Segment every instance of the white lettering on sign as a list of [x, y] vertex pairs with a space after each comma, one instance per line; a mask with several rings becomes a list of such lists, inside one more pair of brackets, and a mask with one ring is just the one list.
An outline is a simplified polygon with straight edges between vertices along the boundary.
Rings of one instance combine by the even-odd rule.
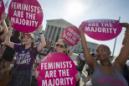
[[15, 10], [13, 16], [19, 17], [21, 18], [25, 17], [22, 15], [24, 15], [23, 11], [19, 11]]
[[15, 10], [27, 11], [28, 12], [35, 13], [39, 13], [40, 11], [40, 7], [28, 4], [21, 3], [15, 2], [14, 2], [11, 4], [11, 8]]
[[41, 70], [46, 69], [44, 70], [50, 69], [54, 69], [67, 68], [72, 68], [72, 62], [70, 61], [66, 61], [62, 62], [53, 62], [41, 63]]
[[12, 17], [11, 18], [11, 22], [13, 23], [22, 25], [27, 26], [37, 27], [38, 23], [38, 21], [31, 20], [27, 19], [29, 20], [20, 18]]
[[73, 29], [68, 29], [70, 32], [71, 33], [78, 38], [80, 38], [80, 34], [79, 36]]
[[112, 27], [112, 23], [101, 23], [101, 26], [104, 27]]
[[36, 17], [35, 13], [32, 13], [26, 12], [26, 19], [36, 20], [35, 15]]
[[12, 24], [16, 24], [26, 26], [36, 27], [37, 28], [39, 24], [39, 21], [37, 20], [36, 19], [37, 14], [36, 16], [36, 14], [40, 12], [41, 12], [41, 8], [38, 6], [36, 6], [28, 4], [20, 3], [16, 2], [12, 2], [11, 5], [11, 7], [14, 11], [12, 17], [11, 15], [11, 20]]
[[[42, 61], [39, 67], [40, 67], [39, 72], [40, 70], [39, 74], [39, 78], [38, 79], [40, 83], [37, 83], [41, 86], [75, 86], [76, 82], [76, 77], [77, 71], [75, 66], [73, 62], [74, 61], [71, 61], [69, 57], [68, 58], [67, 54], [65, 58], [62, 53], [62, 56], [60, 53], [58, 54], [59, 53], [55, 54], [55, 57], [53, 54], [51, 55], [49, 54], [44, 61]], [[58, 58], [62, 58], [61, 60]], [[53, 59], [54, 56], [55, 58]], [[52, 58], [50, 58], [51, 56]], [[60, 56], [57, 56], [58, 55]]]
[[17, 56], [16, 63], [19, 64], [29, 64], [31, 60], [30, 53], [28, 52], [26, 53], [24, 52], [20, 54], [16, 53], [16, 58]]
[[42, 86], [62, 86], [73, 85], [73, 77], [67, 77], [65, 78], [57, 78], [53, 79], [55, 78], [47, 80], [42, 80]]
[[94, 26], [95, 27], [103, 26], [101, 27], [112, 27], [112, 23], [99, 23], [95, 22], [93, 23], [88, 23], [88, 26], [90, 27]]
[[94, 39], [103, 41], [108, 40], [110, 40], [118, 36], [120, 33], [122, 29], [122, 27], [118, 20], [106, 19], [96, 19], [94, 20], [88, 20], [82, 23], [80, 27], [81, 27], [86, 34], [90, 37]]
[[68, 32], [66, 34], [65, 33], [63, 37], [69, 41], [70, 43], [75, 44], [75, 42], [76, 38], [72, 36], [72, 33]]
[[45, 78], [48, 78], [57, 77], [56, 74], [56, 70], [48, 70], [50, 71], [46, 71], [45, 74]]
[[65, 70], [61, 69], [63, 70], [58, 70], [59, 74], [59, 76], [65, 77], [70, 76], [69, 71], [69, 69], [63, 69]]
[[99, 26], [99, 24], [97, 23], [88, 23], [88, 26]]
[[117, 28], [111, 28], [99, 27], [85, 27], [84, 31], [89, 32], [96, 32], [103, 33], [112, 34], [116, 34]]

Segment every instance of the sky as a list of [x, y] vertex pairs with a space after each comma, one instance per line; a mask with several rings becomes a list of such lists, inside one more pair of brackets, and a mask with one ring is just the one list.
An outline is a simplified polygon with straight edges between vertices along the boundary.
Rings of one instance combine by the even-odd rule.
[[[129, 24], [129, 0], [38, 0], [40, 4], [42, 7], [44, 15], [43, 22], [43, 29], [45, 29], [46, 24], [46, 20], [53, 19], [58, 19], [62, 18], [78, 27], [81, 23], [82, 22], [89, 19], [119, 19], [120, 16], [120, 22], [128, 22]], [[113, 50], [115, 39], [114, 39], [107, 41], [98, 41], [91, 38], [87, 36], [87, 41], [93, 42], [101, 44], [105, 44], [109, 46], [111, 50], [112, 52]], [[118, 55], [120, 50], [122, 41], [124, 36], [124, 29], [117, 38], [115, 51], [114, 55]], [[11, 0], [4, 0], [5, 3]]]

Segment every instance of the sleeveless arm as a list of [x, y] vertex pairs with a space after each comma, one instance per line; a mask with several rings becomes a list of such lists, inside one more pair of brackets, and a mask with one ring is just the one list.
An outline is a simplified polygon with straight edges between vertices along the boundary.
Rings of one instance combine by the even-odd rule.
[[117, 57], [114, 63], [114, 64], [120, 68], [123, 67], [129, 57], [129, 24], [127, 23], [121, 23], [123, 28], [124, 26], [126, 29], [124, 38], [122, 43], [123, 45], [123, 47], [121, 48], [119, 56]]
[[10, 39], [12, 35], [12, 31], [8, 31], [6, 34], [5, 40], [4, 40], [3, 44], [11, 48], [14, 48], [14, 44], [16, 43], [10, 41]]
[[84, 32], [81, 30], [80, 29], [81, 42], [84, 54], [85, 58], [86, 61], [88, 65], [94, 69], [95, 65], [95, 63], [96, 63], [94, 58], [92, 57], [88, 48], [87, 41], [86, 42], [86, 37], [84, 36]]

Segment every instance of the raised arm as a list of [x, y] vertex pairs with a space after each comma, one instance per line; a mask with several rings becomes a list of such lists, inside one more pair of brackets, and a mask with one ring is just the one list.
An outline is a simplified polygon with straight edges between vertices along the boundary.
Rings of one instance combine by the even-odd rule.
[[9, 32], [8, 31], [8, 29], [5, 21], [6, 20], [2, 21], [1, 25], [2, 23], [2, 27], [5, 33]]
[[126, 29], [124, 38], [122, 44], [124, 45], [122, 47], [119, 55], [116, 59], [114, 63], [116, 65], [120, 68], [123, 67], [123, 64], [124, 66], [127, 60], [128, 58], [129, 60], [129, 24], [127, 23], [121, 23], [122, 27], [125, 27]]
[[8, 31], [7, 26], [5, 21], [4, 19], [1, 23], [0, 28], [0, 37], [4, 39], [6, 35], [6, 34]]
[[95, 63], [96, 63], [94, 58], [92, 57], [88, 48], [87, 41], [86, 40], [86, 36], [85, 38], [84, 33], [80, 28], [80, 32], [81, 42], [82, 46], [85, 58], [88, 65], [93, 68], [95, 67]]
[[7, 15], [4, 11], [1, 16], [1, 18], [0, 22], [1, 26], [3, 29], [1, 29], [5, 32], [3, 33], [7, 33], [8, 32], [7, 25], [5, 21], [6, 17], [7, 19]]
[[43, 34], [41, 34], [40, 40], [40, 44], [38, 45], [37, 50], [39, 53], [46, 45], [46, 43], [45, 38]]
[[12, 35], [12, 31], [8, 31], [6, 34], [5, 40], [3, 44], [4, 44], [9, 47], [12, 48], [14, 48], [14, 44], [16, 43], [11, 42], [10, 39]]

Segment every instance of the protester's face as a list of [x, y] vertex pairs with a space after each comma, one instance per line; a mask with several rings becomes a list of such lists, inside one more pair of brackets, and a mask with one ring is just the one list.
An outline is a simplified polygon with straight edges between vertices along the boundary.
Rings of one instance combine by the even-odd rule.
[[31, 44], [32, 42], [32, 38], [30, 34], [24, 34], [22, 38], [23, 45], [24, 44]]
[[96, 51], [97, 59], [101, 61], [106, 60], [108, 60], [110, 56], [110, 49], [106, 46], [100, 45], [97, 49]]
[[55, 46], [55, 50], [58, 52], [64, 52], [65, 51], [65, 47], [63, 41], [59, 41], [57, 42], [56, 42]]

